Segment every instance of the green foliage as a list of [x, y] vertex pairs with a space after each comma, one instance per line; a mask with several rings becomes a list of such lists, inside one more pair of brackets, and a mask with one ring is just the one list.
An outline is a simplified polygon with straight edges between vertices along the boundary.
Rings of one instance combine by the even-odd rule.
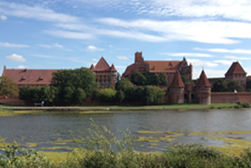
[[218, 80], [214, 83], [212, 88], [212, 92], [224, 92], [228, 90], [227, 82], [223, 79], [220, 79]]
[[232, 92], [236, 90], [236, 91], [241, 92], [245, 89], [240, 85], [238, 81], [234, 80], [233, 80], [227, 83], [228, 91]]
[[78, 88], [75, 93], [75, 99], [80, 103], [86, 100], [86, 96], [85, 92], [82, 88]]
[[100, 92], [100, 100], [105, 101], [110, 101], [110, 102], [114, 100], [116, 95], [116, 90], [109, 88], [104, 88], [106, 89], [102, 89], [98, 92]]
[[160, 73], [159, 78], [160, 76], [160, 86], [168, 86], [168, 83], [166, 75], [164, 73]]
[[116, 100], [119, 100], [117, 101], [122, 102], [124, 100], [125, 96], [124, 92], [121, 90], [120, 90], [116, 92]]
[[163, 90], [156, 86], [146, 86], [144, 90], [143, 89], [143, 94], [142, 96], [143, 100], [146, 105], [162, 101], [164, 97], [165, 93]]
[[146, 85], [147, 81], [146, 77], [142, 74], [138, 72], [134, 72], [131, 77], [131, 82], [135, 84], [136, 85], [142, 85], [142, 86]]
[[[250, 108], [251, 106], [251, 104], [247, 101], [243, 102], [239, 101], [236, 103], [238, 106], [238, 108]], [[237, 107], [236, 106], [236, 108], [237, 108]]]
[[[60, 70], [56, 72], [53, 73], [52, 84], [52, 86], [57, 87], [59, 91], [59, 97], [63, 97], [65, 92], [64, 89], [68, 87], [72, 88], [73, 91], [77, 90], [78, 88], [82, 88], [85, 92], [87, 96], [91, 95], [94, 90], [98, 87], [98, 83], [96, 81], [96, 77], [95, 75], [90, 69], [81, 67], [83, 68], [71, 70]], [[65, 100], [62, 101], [66, 101], [66, 98]]]
[[116, 83], [116, 87], [115, 85], [116, 90], [122, 90], [124, 92], [128, 89], [126, 88], [133, 87], [133, 84], [127, 79], [129, 78], [122, 77], [121, 80], [120, 80]]
[[136, 88], [134, 87], [128, 87], [127, 89], [126, 87], [125, 94], [125, 101], [132, 101], [136, 99], [135, 94], [135, 92]]
[[93, 92], [92, 97], [91, 95], [91, 100], [97, 102], [100, 100], [100, 91], [97, 89], [96, 88]]
[[3, 76], [1, 77], [0, 78], [0, 94], [3, 95], [17, 97], [18, 95], [18, 88], [16, 83], [11, 79], [7, 77]]
[[68, 86], [69, 87], [62, 88], [64, 89], [60, 91], [62, 91], [61, 100], [65, 102], [69, 102], [73, 100], [74, 91], [72, 87]]
[[19, 149], [19, 146], [16, 144], [12, 145], [6, 145], [6, 146], [1, 148], [0, 151], [4, 152], [3, 153], [2, 155], [0, 152], [0, 167], [13, 168], [28, 168], [47, 167], [53, 167], [53, 165], [47, 160], [46, 156], [43, 155], [38, 153], [36, 150], [32, 149]]
[[246, 86], [247, 90], [251, 91], [251, 79], [247, 79], [246, 84]]

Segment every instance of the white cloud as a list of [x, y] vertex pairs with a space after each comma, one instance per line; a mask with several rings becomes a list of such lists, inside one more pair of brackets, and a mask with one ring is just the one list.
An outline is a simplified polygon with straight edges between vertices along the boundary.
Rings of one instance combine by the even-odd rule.
[[126, 60], [129, 59], [125, 56], [117, 56], [118, 59], [122, 60]]
[[[224, 76], [226, 72], [227, 71], [222, 70], [212, 69], [204, 68], [204, 70], [206, 74], [207, 78], [215, 78], [226, 77]], [[193, 79], [198, 79], [201, 73], [202, 69], [197, 68], [193, 70]]]
[[25, 69], [26, 67], [22, 65], [21, 65], [16, 68], [20, 69]]
[[91, 34], [79, 32], [61, 31], [63, 30], [53, 31], [55, 30], [51, 31], [47, 31], [49, 30], [45, 31], [44, 32], [51, 35], [56, 36], [63, 38], [76, 39], [89, 39], [96, 38]]
[[194, 50], [204, 51], [213, 52], [220, 53], [224, 53], [239, 54], [251, 54], [251, 50], [237, 49], [232, 49], [232, 50], [220, 48], [203, 49], [201, 48], [194, 48]]
[[230, 60], [216, 60], [213, 62], [224, 64], [222, 65], [226, 65], [230, 66], [233, 62], [235, 60], [228, 61]]
[[25, 62], [26, 61], [21, 55], [13, 54], [10, 56], [6, 56], [6, 59], [14, 61]]
[[36, 54], [33, 56], [44, 58], [57, 58], [55, 56], [45, 55]]
[[11, 47], [15, 48], [13, 47], [20, 48], [26, 48], [31, 47], [29, 45], [17, 44], [3, 43], [0, 42], [0, 47]]
[[84, 3], [88, 3], [88, 7], [91, 3], [95, 7], [100, 7], [104, 8], [105, 7], [110, 10], [113, 9], [120, 10], [126, 12], [134, 12], [139, 14], [143, 14], [161, 16], [173, 16], [193, 18], [217, 18], [217, 17], [229, 19], [250, 21], [251, 9], [250, 11], [251, 6], [251, 2], [247, 0], [202, 0], [204, 1], [198, 0], [174, 0], [176, 1], [170, 0], [129, 0], [125, 1], [119, 0], [94, 0], [90, 1], [86, 0], [77, 0]]
[[104, 50], [96, 47], [97, 46], [90, 45], [86, 48], [89, 50], [94, 51], [102, 51]]
[[163, 54], [171, 56], [176, 56], [191, 57], [213, 57], [213, 56], [209, 54], [197, 53], [163, 53]]
[[2, 15], [0, 16], [1, 20], [7, 20], [7, 17], [4, 15]]
[[[178, 40], [181, 41], [193, 41], [206, 43], [221, 44], [232, 44], [241, 42], [232, 38], [251, 38], [251, 34], [250, 30], [251, 28], [251, 24], [247, 23], [236, 22], [218, 21], [159, 21], [140, 19], [141, 20], [126, 21], [118, 19], [112, 18], [103, 18], [98, 20], [100, 23], [116, 27], [117, 30], [120, 27], [129, 31], [125, 31], [121, 32], [116, 30], [109, 30], [101, 32], [101, 33], [115, 36], [133, 38], [139, 39], [144, 38], [141, 40], [147, 41], [158, 42]], [[138, 34], [138, 38], [134, 37]]]
[[187, 59], [188, 63], [190, 64], [190, 63], [194, 66], [198, 66], [205, 67], [203, 66], [211, 67], [215, 67], [219, 65], [215, 63], [213, 63], [210, 61], [205, 61], [197, 59]]
[[225, 58], [228, 58], [234, 60], [251, 60], [251, 58], [247, 57], [243, 57], [231, 56], [225, 56]]
[[51, 45], [39, 44], [38, 46], [45, 48], [65, 48], [63, 46], [57, 43]]
[[98, 59], [94, 59], [96, 58], [92, 59], [92, 61], [97, 62], [98, 62]]
[[0, 13], [3, 13], [4, 15], [15, 16], [15, 17], [28, 18], [45, 21], [56, 22], [61, 22], [65, 23], [72, 22], [78, 22], [79, 20], [78, 18], [70, 15], [59, 13], [57, 13], [52, 10], [43, 8], [39, 6], [37, 6], [31, 7], [26, 5], [15, 3], [0, 2]]

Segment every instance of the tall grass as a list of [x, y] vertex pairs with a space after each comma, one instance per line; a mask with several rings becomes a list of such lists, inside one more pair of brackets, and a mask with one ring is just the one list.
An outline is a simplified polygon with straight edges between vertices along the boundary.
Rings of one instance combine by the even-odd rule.
[[[193, 144], [182, 144], [176, 143], [167, 147], [165, 152], [161, 153], [147, 153], [135, 151], [133, 145], [133, 137], [129, 130], [121, 132], [122, 138], [118, 139], [105, 127], [99, 128], [93, 121], [92, 123], [93, 129], [88, 130], [90, 136], [82, 138], [74, 138], [75, 142], [79, 144], [79, 148], [73, 152], [73, 155], [64, 161], [53, 163], [44, 155], [41, 154], [32, 149], [20, 149], [16, 144], [12, 145], [6, 145], [5, 147], [1, 148], [2, 154], [0, 154], [0, 167], [9, 168], [35, 168], [39, 167], [56, 168], [120, 168], [176, 168], [195, 168], [199, 167], [203, 168], [216, 167], [225, 168], [232, 167], [251, 168], [251, 148], [245, 149], [240, 157], [224, 154], [213, 148], [200, 144], [195, 143]], [[84, 144], [85, 148], [82, 148], [80, 144]]]

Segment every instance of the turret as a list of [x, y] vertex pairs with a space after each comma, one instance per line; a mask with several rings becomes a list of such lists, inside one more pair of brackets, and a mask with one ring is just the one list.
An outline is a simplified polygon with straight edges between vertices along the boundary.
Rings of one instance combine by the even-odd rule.
[[208, 80], [206, 75], [203, 69], [201, 73], [201, 74], [196, 84], [195, 89], [195, 93], [196, 93], [195, 97], [195, 101], [196, 101], [200, 104], [210, 105], [211, 103], [211, 87], [212, 87]]
[[172, 82], [169, 88], [170, 88], [170, 93], [169, 98], [170, 96], [170, 102], [173, 103], [184, 103], [184, 90], [185, 86], [182, 80], [179, 72], [177, 70], [176, 73]]

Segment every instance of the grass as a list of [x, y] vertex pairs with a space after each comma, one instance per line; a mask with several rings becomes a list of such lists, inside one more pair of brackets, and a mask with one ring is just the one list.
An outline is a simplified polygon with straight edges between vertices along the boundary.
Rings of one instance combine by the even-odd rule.
[[[93, 114], [98, 113], [96, 114], [104, 113], [125, 112], [146, 111], [183, 111], [200, 110], [221, 109], [234, 109], [236, 106], [236, 104], [226, 103], [213, 103], [210, 105], [211, 106], [192, 103], [186, 103], [182, 104], [161, 104], [157, 105], [141, 106], [75, 106], [53, 107], [24, 107], [10, 106], [6, 106], [0, 105], [0, 116], [11, 116], [29, 114], [54, 113], [52, 112], [66, 112], [84, 114]], [[66, 110], [71, 110], [69, 111]]]

